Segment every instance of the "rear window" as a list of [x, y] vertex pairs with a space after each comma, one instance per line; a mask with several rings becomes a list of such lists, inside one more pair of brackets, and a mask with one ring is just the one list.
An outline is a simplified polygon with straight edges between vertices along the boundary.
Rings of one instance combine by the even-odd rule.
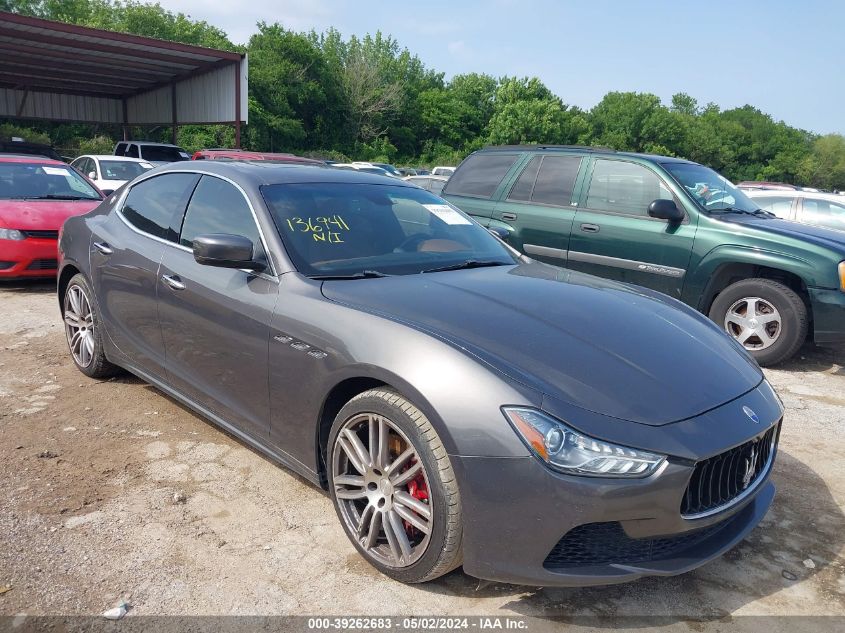
[[0, 199], [102, 200], [101, 195], [71, 167], [66, 165], [43, 165], [35, 163], [0, 163]]
[[165, 146], [145, 145], [141, 147], [141, 157], [145, 160], [159, 162], [173, 162], [185, 160], [189, 160], [190, 156], [181, 148]]
[[497, 152], [474, 154], [467, 158], [451, 177], [444, 191], [445, 194], [488, 198], [492, 196], [505, 176], [518, 158], [518, 154], [506, 154]]

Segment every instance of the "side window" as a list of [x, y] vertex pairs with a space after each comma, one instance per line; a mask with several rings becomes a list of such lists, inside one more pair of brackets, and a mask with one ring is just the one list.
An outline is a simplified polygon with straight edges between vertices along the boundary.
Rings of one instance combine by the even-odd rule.
[[129, 157], [140, 158], [139, 153], [139, 146], [135, 144], [130, 144], [127, 148], [124, 155]]
[[507, 200], [524, 201], [530, 201], [542, 157], [536, 155], [523, 170], [508, 196]]
[[115, 148], [114, 154], [117, 156], [124, 156], [126, 151], [127, 145], [126, 143], [118, 143]]
[[508, 154], [496, 152], [474, 154], [467, 158], [449, 180], [444, 191], [446, 194], [488, 198], [491, 197], [518, 157], [518, 154]]
[[792, 197], [759, 197], [752, 200], [761, 207], [760, 208], [775, 214], [777, 217], [788, 219], [790, 216], [793, 199]]
[[255, 219], [243, 194], [231, 184], [221, 179], [209, 176], [203, 176], [188, 205], [179, 240], [180, 245], [192, 248], [194, 238], [200, 235], [211, 234], [232, 234], [246, 237], [253, 241], [253, 257], [257, 262], [267, 263], [267, 258], [261, 242]]
[[575, 156], [545, 156], [541, 163], [531, 200], [535, 202], [560, 206], [569, 206], [572, 200], [572, 195], [582, 158]]
[[586, 203], [587, 208], [614, 213], [647, 217], [648, 206], [656, 199], [674, 199], [670, 191], [663, 184], [655, 173], [643, 166], [628, 162], [599, 159], [595, 163]]
[[811, 224], [815, 224], [840, 229], [845, 228], [845, 205], [835, 202], [822, 199], [812, 199], [804, 198], [803, 203], [803, 221]]
[[188, 200], [199, 178], [197, 174], [181, 173], [172, 173], [150, 178], [132, 187], [123, 206], [122, 215], [136, 228], [149, 234], [173, 242], [177, 242], [177, 231], [173, 229], [173, 224], [183, 213]]

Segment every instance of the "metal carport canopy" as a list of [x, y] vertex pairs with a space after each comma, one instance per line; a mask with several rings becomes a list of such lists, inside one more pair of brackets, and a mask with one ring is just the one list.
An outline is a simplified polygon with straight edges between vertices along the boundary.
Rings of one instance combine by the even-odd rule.
[[127, 125], [172, 125], [175, 131], [178, 124], [232, 124], [236, 130], [236, 145], [240, 147], [240, 123], [247, 123], [247, 59], [245, 54], [213, 49], [0, 12], [0, 117]]

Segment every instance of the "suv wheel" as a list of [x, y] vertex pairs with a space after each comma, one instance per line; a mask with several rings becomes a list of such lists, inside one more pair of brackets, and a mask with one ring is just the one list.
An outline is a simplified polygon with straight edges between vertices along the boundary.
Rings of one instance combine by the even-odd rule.
[[396, 392], [385, 389], [374, 389], [355, 396], [338, 414], [331, 429], [328, 446], [329, 488], [335, 508], [347, 535], [361, 555], [384, 574], [405, 583], [424, 582], [445, 574], [461, 564], [462, 518], [459, 490], [449, 458], [436, 432], [422, 412]]
[[761, 278], [753, 278], [737, 282], [729, 286], [716, 297], [710, 310], [709, 317], [722, 327], [751, 353], [761, 366], [771, 366], [789, 359], [797, 352], [806, 338], [808, 327], [807, 309], [801, 298], [791, 289], [779, 282]]

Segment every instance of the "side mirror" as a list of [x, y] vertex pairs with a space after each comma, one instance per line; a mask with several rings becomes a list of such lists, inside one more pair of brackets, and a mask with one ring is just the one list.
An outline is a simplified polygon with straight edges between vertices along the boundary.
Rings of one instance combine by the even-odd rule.
[[88, 178], [92, 180], [96, 180], [96, 172], [94, 171], [92, 171], [88, 173]]
[[108, 189], [103, 189], [101, 191], [105, 197], [107, 197], [114, 193], [114, 190]]
[[195, 260], [202, 265], [230, 268], [254, 270], [264, 270], [264, 265], [253, 260], [253, 242], [244, 236], [225, 234], [209, 234], [197, 236], [193, 241], [193, 252]]
[[503, 227], [497, 226], [487, 227], [488, 232], [492, 234], [493, 236], [498, 238], [503, 241], [507, 241], [507, 240], [510, 235], [510, 231], [509, 231]]
[[679, 209], [673, 200], [665, 199], [656, 199], [648, 206], [648, 215], [655, 218], [667, 220], [674, 223], [681, 222], [684, 218], [684, 214], [683, 210]]

